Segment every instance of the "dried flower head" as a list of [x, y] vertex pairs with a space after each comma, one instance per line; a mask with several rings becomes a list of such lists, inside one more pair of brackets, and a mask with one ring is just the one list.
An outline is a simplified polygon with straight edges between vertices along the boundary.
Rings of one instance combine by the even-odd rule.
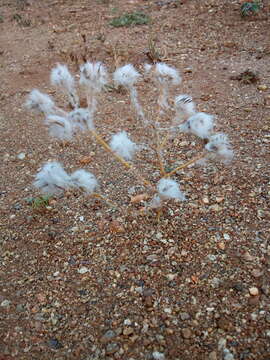
[[84, 191], [89, 194], [93, 193], [94, 191], [98, 186], [98, 182], [95, 176], [91, 173], [85, 170], [81, 169], [79, 169], [71, 174], [70, 178], [72, 183], [75, 188], [78, 188]]
[[51, 97], [48, 95], [43, 93], [36, 89], [33, 89], [29, 95], [25, 104], [28, 109], [47, 115], [54, 114], [55, 112], [55, 104]]
[[33, 185], [37, 188], [43, 193], [52, 194], [56, 194], [60, 193], [65, 190], [67, 190], [70, 186], [70, 177], [63, 168], [61, 164], [53, 161], [54, 162], [47, 162], [36, 175]]
[[118, 85], [125, 86], [123, 87], [129, 88], [134, 86], [141, 76], [137, 70], [136, 70], [132, 64], [128, 64], [119, 68], [114, 72], [113, 77], [114, 82]]
[[108, 74], [106, 69], [104, 65], [100, 62], [93, 63], [87, 62], [81, 66], [80, 69], [80, 84], [84, 86], [90, 90], [92, 92], [96, 93], [100, 92], [107, 83], [108, 81]]
[[49, 128], [49, 135], [56, 138], [60, 140], [71, 140], [73, 135], [73, 127], [71, 123], [68, 118], [62, 117], [55, 115], [50, 115], [46, 117], [45, 123]]
[[138, 147], [134, 142], [130, 140], [126, 132], [122, 131], [112, 136], [112, 138], [110, 142], [110, 146], [113, 151], [120, 156], [127, 160], [132, 160], [133, 157]]
[[185, 196], [183, 192], [180, 189], [180, 188], [179, 184], [175, 181], [171, 179], [167, 178], [162, 178], [158, 183], [157, 188], [158, 192], [158, 196], [159, 196], [161, 200], [173, 199], [177, 199], [183, 201], [185, 200]]
[[59, 64], [54, 68], [52, 69], [51, 73], [51, 77], [50, 77], [52, 85], [56, 86], [60, 88], [68, 94], [71, 105], [75, 108], [77, 108], [79, 102], [77, 94], [75, 88], [75, 82], [73, 77], [69, 71], [66, 65], [63, 65]]
[[180, 131], [187, 133], [191, 133], [203, 139], [207, 139], [210, 136], [214, 126], [214, 120], [213, 116], [202, 112], [199, 112], [194, 115], [190, 117], [187, 121], [180, 125], [179, 126]]
[[[220, 160], [225, 163], [229, 163], [232, 159], [234, 155], [233, 151], [229, 142], [227, 135], [222, 133], [218, 133], [211, 136], [210, 135], [209, 142], [206, 144], [205, 149], [207, 150], [216, 158]], [[212, 158], [211, 155], [210, 158]]]

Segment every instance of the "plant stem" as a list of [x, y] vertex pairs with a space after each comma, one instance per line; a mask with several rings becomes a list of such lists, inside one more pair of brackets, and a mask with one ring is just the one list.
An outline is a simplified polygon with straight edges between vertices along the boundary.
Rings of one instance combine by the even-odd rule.
[[178, 171], [183, 169], [187, 167], [192, 164], [201, 159], [205, 156], [205, 153], [203, 153], [185, 163], [179, 166], [168, 173], [166, 173], [165, 177], [169, 177]]
[[96, 139], [103, 148], [114, 156], [116, 160], [117, 160], [124, 166], [128, 169], [133, 171], [134, 174], [144, 185], [151, 186], [151, 190], [152, 188], [152, 187], [151, 183], [140, 175], [133, 165], [128, 162], [123, 158], [114, 152], [111, 148], [100, 136], [100, 135], [93, 130], [90, 130], [91, 133]]
[[108, 199], [104, 196], [98, 193], [93, 193], [90, 195], [96, 198], [100, 199], [107, 203], [108, 203], [109, 206], [116, 208], [118, 208], [118, 205], [109, 199]]

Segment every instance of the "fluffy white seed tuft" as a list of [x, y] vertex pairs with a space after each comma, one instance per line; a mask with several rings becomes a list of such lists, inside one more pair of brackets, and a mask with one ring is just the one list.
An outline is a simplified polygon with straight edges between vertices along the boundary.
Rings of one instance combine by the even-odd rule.
[[68, 114], [68, 118], [71, 123], [73, 127], [74, 132], [78, 132], [88, 130], [86, 129], [93, 130], [94, 130], [93, 116], [90, 113], [88, 109], [80, 108], [74, 110]]
[[63, 141], [64, 140], [71, 140], [73, 135], [73, 127], [71, 123], [68, 118], [62, 117], [55, 115], [51, 115], [46, 118], [45, 123], [49, 128], [49, 135]]
[[95, 93], [101, 92], [104, 86], [107, 84], [108, 80], [108, 74], [105, 66], [100, 62], [90, 63], [91, 62], [87, 62], [81, 66], [80, 69], [80, 84], [84, 86], [90, 90]]
[[119, 68], [114, 72], [113, 77], [114, 82], [118, 85], [125, 86], [123, 87], [129, 88], [134, 86], [141, 76], [137, 70], [136, 70], [132, 64], [128, 64]]
[[210, 136], [214, 126], [214, 117], [211, 115], [205, 113], [199, 112], [192, 116], [185, 122], [179, 126], [180, 131], [187, 133], [191, 133], [203, 139], [207, 139]]
[[134, 142], [130, 140], [126, 132], [122, 131], [112, 136], [112, 138], [110, 142], [110, 146], [113, 151], [120, 156], [127, 160], [132, 160], [133, 157], [135, 153], [138, 149], [138, 147]]
[[158, 183], [157, 187], [158, 193], [159, 196], [161, 200], [173, 199], [177, 199], [183, 201], [185, 200], [185, 196], [180, 189], [180, 188], [179, 184], [175, 181], [171, 179], [167, 178], [162, 178]]
[[181, 83], [181, 79], [182, 80], [178, 70], [174, 69], [176, 68], [171, 67], [164, 63], [157, 63], [155, 69], [155, 74], [158, 81], [162, 84], [167, 83], [171, 85], [178, 85]]
[[59, 64], [54, 68], [52, 69], [51, 73], [51, 77], [50, 77], [52, 85], [56, 86], [60, 88], [68, 94], [70, 102], [73, 107], [78, 107], [79, 100], [78, 99], [75, 88], [75, 82], [73, 77], [69, 71], [66, 65], [63, 65]]
[[57, 162], [47, 162], [41, 169], [37, 174], [35, 178], [34, 185], [37, 188], [43, 193], [48, 194], [58, 194], [65, 190], [67, 190], [70, 186], [70, 177], [63, 168], [61, 164]]
[[72, 173], [70, 177], [73, 185], [75, 188], [79, 188], [89, 194], [94, 192], [94, 191], [98, 186], [98, 182], [95, 176], [91, 173], [85, 170], [81, 169]]
[[146, 63], [144, 65], [144, 72], [147, 74], [150, 72], [153, 67], [153, 65]]
[[47, 115], [54, 114], [55, 112], [55, 104], [51, 97], [48, 95], [43, 93], [36, 89], [33, 89], [29, 95], [28, 96], [25, 105], [28, 109]]
[[215, 157], [225, 163], [229, 163], [233, 158], [234, 154], [228, 139], [227, 135], [222, 133], [218, 133], [213, 135], [209, 138], [209, 142], [206, 144], [205, 149], [209, 151], [211, 153], [215, 155]]

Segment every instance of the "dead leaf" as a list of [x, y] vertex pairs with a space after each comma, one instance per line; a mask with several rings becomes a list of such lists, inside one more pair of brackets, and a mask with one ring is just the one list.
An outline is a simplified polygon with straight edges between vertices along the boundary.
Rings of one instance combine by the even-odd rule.
[[134, 204], [134, 203], [138, 203], [142, 201], [147, 200], [149, 197], [150, 196], [146, 193], [142, 193], [144, 194], [140, 194], [132, 197], [131, 198], [130, 202]]
[[87, 156], [84, 157], [79, 160], [79, 162], [81, 165], [85, 165], [91, 163], [92, 159], [91, 157]]

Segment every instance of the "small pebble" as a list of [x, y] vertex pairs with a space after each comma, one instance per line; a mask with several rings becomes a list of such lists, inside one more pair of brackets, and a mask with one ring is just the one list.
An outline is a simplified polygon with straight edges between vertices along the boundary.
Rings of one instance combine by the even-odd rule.
[[26, 156], [26, 154], [22, 152], [23, 153], [18, 154], [17, 157], [19, 160], [24, 160]]
[[88, 272], [89, 270], [89, 269], [85, 267], [81, 267], [83, 268], [78, 269], [78, 271], [80, 274], [84, 274]]
[[157, 351], [156, 351], [152, 353], [153, 359], [156, 360], [165, 360], [165, 356], [164, 354]]
[[268, 86], [264, 84], [260, 84], [262, 85], [258, 85], [257, 89], [261, 91], [265, 91], [268, 90]]
[[190, 329], [186, 328], [185, 327], [182, 331], [182, 335], [184, 339], [189, 339], [192, 335], [192, 333]]
[[257, 287], [253, 287], [249, 288], [249, 293], [253, 296], [257, 296], [259, 293], [259, 291]]
[[51, 338], [53, 339], [49, 339], [48, 342], [49, 347], [51, 347], [51, 348], [56, 350], [64, 347], [63, 346], [56, 338]]
[[119, 347], [117, 343], [111, 343], [107, 345], [106, 349], [106, 353], [109, 355], [116, 353], [119, 349]]
[[3, 300], [1, 303], [1, 307], [8, 307], [11, 303], [11, 301], [10, 301], [6, 299], [7, 300]]

